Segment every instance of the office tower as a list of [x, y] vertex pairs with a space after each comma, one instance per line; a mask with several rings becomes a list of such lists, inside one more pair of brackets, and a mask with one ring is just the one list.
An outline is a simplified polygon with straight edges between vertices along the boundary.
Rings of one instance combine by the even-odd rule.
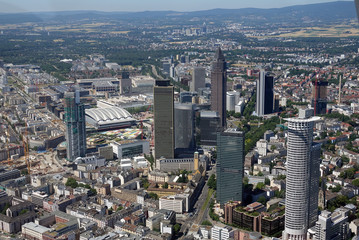
[[236, 102], [235, 99], [236, 101], [236, 96], [234, 94], [227, 92], [226, 97], [226, 110], [229, 111], [234, 111], [235, 109]]
[[124, 94], [128, 94], [132, 93], [132, 79], [131, 81], [129, 72], [124, 71], [121, 75], [119, 90], [121, 95]]
[[325, 80], [315, 80], [314, 82], [313, 80], [312, 97], [312, 106], [314, 109], [314, 113], [315, 115], [322, 114], [326, 114], [327, 108], [327, 90], [328, 82]]
[[318, 219], [314, 228], [313, 227], [314, 233], [313, 240], [322, 240], [345, 239], [349, 239], [350, 237], [349, 221], [348, 217], [349, 213], [349, 210], [343, 209], [338, 209], [333, 213], [325, 210], [321, 212], [321, 214]]
[[220, 119], [220, 126], [225, 127], [226, 125], [226, 97], [227, 87], [226, 64], [223, 53], [220, 48], [218, 48], [215, 55], [215, 58], [212, 64], [211, 81], [212, 88], [211, 97], [211, 110], [219, 113]]
[[216, 165], [217, 177], [217, 201], [223, 206], [229, 201], [242, 201], [243, 185], [243, 180], [244, 152], [244, 133], [236, 129], [231, 128], [223, 132], [217, 132], [217, 161]]
[[214, 146], [216, 146], [217, 142], [217, 133], [220, 127], [220, 118], [218, 112], [212, 111], [203, 111], [201, 112], [200, 113], [200, 121], [199, 125], [200, 133], [200, 139], [201, 145]]
[[204, 68], [200, 67], [196, 67], [193, 69], [192, 76], [192, 81], [190, 87], [190, 91], [193, 92], [199, 91], [197, 90], [200, 88], [204, 88], [205, 86], [205, 75], [206, 73]]
[[157, 159], [161, 157], [170, 158], [174, 158], [174, 149], [175, 145], [174, 134], [174, 87], [171, 85], [169, 80], [156, 80], [156, 84], [154, 88], [154, 126], [155, 158]]
[[256, 113], [258, 116], [262, 116], [266, 114], [270, 114], [273, 113], [274, 101], [274, 95], [273, 90], [274, 84], [274, 80], [273, 76], [271, 76], [267, 75], [265, 71], [261, 69], [259, 78], [257, 81], [256, 103]]
[[283, 240], [305, 240], [308, 228], [313, 227], [317, 219], [318, 205], [319, 179], [320, 175], [319, 168], [320, 144], [313, 144], [313, 128], [316, 121], [321, 119], [318, 117], [311, 117], [313, 113], [312, 109], [299, 110], [299, 117], [287, 119], [288, 123], [287, 161], [286, 195], [285, 222], [285, 230], [283, 233]]
[[194, 107], [196, 106], [190, 103], [185, 104], [181, 104], [177, 103], [176, 105], [175, 103], [175, 149], [178, 150], [182, 149], [185, 150], [194, 150], [195, 146], [195, 139], [194, 135], [195, 127], [195, 118], [194, 113], [195, 115]]
[[192, 103], [192, 101], [193, 93], [191, 92], [181, 92], [180, 95], [180, 103]]
[[275, 113], [279, 112], [279, 101], [280, 97], [277, 93], [274, 97], [274, 111]]
[[85, 109], [83, 105], [80, 100], [80, 93], [78, 90], [74, 91], [75, 90], [71, 90], [65, 93], [64, 99], [65, 115], [66, 130], [67, 150], [67, 160], [73, 161], [79, 157], [84, 157], [86, 153], [86, 130]]
[[170, 73], [170, 71], [171, 63], [167, 60], [163, 62], [163, 72], [165, 75], [169, 75]]
[[358, 17], [359, 20], [359, 0], [355, 0], [356, 10]]

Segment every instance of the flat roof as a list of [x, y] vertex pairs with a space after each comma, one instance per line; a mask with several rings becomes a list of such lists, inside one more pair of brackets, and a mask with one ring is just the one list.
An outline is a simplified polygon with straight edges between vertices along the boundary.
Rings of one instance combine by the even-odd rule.
[[46, 232], [51, 230], [51, 229], [34, 223], [35, 222], [30, 222], [25, 224], [24, 223], [23, 227], [30, 229], [34, 231], [42, 234]]
[[285, 118], [284, 120], [288, 121], [289, 122], [296, 122], [298, 123], [303, 122], [301, 123], [309, 122], [313, 122], [320, 121], [321, 119], [321, 117], [313, 116], [315, 117], [305, 118]]

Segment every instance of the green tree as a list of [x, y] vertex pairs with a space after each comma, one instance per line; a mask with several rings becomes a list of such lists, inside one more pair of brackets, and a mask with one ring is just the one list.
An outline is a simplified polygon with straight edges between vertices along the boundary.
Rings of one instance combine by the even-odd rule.
[[265, 185], [266, 184], [262, 182], [258, 182], [256, 186], [256, 189], [264, 189]]
[[354, 186], [359, 187], [359, 178], [354, 180], [353, 179], [352, 183]]
[[149, 197], [155, 200], [158, 200], [159, 198], [157, 194], [152, 192], [150, 192], [149, 195]]
[[210, 226], [212, 226], [212, 223], [208, 220], [204, 220], [201, 225]]
[[97, 195], [97, 190], [93, 188], [89, 189], [89, 194], [90, 196], [94, 196]]
[[270, 179], [269, 178], [265, 178], [265, 185], [270, 185]]
[[69, 177], [65, 185], [68, 186], [70, 186], [72, 188], [77, 188], [78, 187], [78, 183], [77, 183], [76, 179], [70, 177], [70, 179]]
[[215, 174], [212, 174], [209, 179], [207, 183], [208, 187], [212, 189], [216, 190], [216, 179]]
[[258, 202], [264, 205], [267, 203], [265, 202], [267, 202], [265, 197], [264, 196], [260, 196], [257, 201]]
[[176, 235], [180, 230], [181, 228], [181, 225], [177, 223], [173, 226], [173, 229]]
[[165, 182], [163, 186], [163, 188], [168, 189], [169, 186], [167, 182]]

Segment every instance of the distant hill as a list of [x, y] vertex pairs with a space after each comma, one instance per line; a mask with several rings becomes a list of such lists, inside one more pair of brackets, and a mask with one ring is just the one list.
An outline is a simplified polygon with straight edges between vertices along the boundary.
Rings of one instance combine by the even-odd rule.
[[140, 20], [138, 21], [150, 20], [173, 19], [173, 18], [186, 20], [194, 18], [213, 20], [241, 20], [252, 23], [267, 22], [277, 22], [275, 23], [304, 21], [308, 22], [313, 21], [327, 23], [356, 18], [355, 6], [353, 1], [340, 1], [336, 2], [314, 4], [293, 6], [289, 7], [268, 9], [249, 8], [241, 9], [216, 9], [201, 11], [186, 12], [164, 11], [127, 12], [109, 12], [87, 11], [50, 12], [34, 13], [13, 13], [15, 14], [0, 13], [0, 24], [34, 22], [62, 21], [63, 22], [77, 20], [90, 20], [94, 21], [109, 20]]

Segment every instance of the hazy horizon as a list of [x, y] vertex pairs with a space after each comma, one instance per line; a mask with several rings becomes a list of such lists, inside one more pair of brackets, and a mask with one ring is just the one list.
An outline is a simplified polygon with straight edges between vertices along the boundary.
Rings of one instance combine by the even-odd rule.
[[[229, 9], [252, 8], [278, 8], [297, 5], [303, 5], [319, 3], [334, 2], [338, 2], [338, 0], [271, 0], [259, 0], [255, 1], [247, 0], [228, 0], [224, 2], [213, 0], [195, 0], [197, 1], [184, 0], [180, 2], [174, 2], [163, 0], [154, 0], [150, 1], [146, 0], [134, 0], [130, 2], [121, 0], [105, 0], [101, 1], [91, 0], [75, 0], [77, 1], [64, 0], [60, 1], [56, 0], [34, 0], [30, 1], [26, 0], [16, 0], [15, 4], [13, 0], [2, 0], [0, 3], [1, 8], [0, 13], [14, 13], [37, 12], [71, 11], [92, 10], [108, 12], [126, 11], [127, 12], [154, 11], [193, 11], [206, 10], [220, 8]], [[348, 1], [346, 0], [339, 0], [340, 1]]]

